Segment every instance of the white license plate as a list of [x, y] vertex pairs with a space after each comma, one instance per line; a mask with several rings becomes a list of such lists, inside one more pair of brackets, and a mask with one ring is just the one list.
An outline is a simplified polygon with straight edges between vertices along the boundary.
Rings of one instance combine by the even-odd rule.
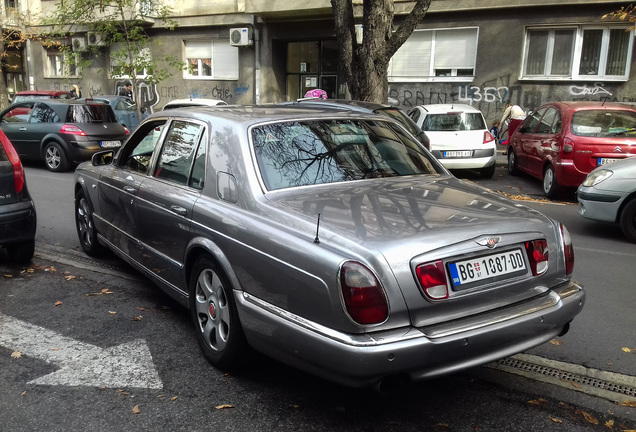
[[121, 141], [117, 140], [115, 141], [101, 141], [101, 143], [100, 143], [102, 148], [111, 148], [120, 147], [121, 145]]
[[447, 151], [443, 152], [443, 157], [447, 158], [454, 157], [471, 157], [472, 155], [472, 151]]
[[453, 286], [458, 288], [471, 283], [487, 279], [490, 281], [500, 280], [526, 273], [526, 265], [523, 254], [521, 249], [515, 249], [499, 253], [478, 257], [471, 259], [448, 264]]
[[598, 166], [600, 166], [608, 164], [614, 162], [621, 160], [617, 158], [598, 158], [597, 165]]

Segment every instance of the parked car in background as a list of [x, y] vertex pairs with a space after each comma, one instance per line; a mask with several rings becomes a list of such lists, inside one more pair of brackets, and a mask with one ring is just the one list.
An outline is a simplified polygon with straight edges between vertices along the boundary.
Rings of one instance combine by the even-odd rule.
[[137, 105], [127, 97], [116, 95], [102, 95], [83, 99], [87, 101], [93, 101], [102, 102], [110, 105], [114, 112], [118, 122], [124, 126], [131, 132], [139, 125], [140, 121], [147, 116], [145, 108], [141, 108], [142, 118], [140, 119]]
[[496, 140], [489, 131], [481, 111], [469, 105], [461, 104], [431, 104], [417, 106], [408, 112], [409, 117], [426, 133], [431, 143], [431, 151], [447, 169], [465, 169], [478, 170], [481, 176], [485, 178], [490, 178], [494, 175], [496, 159]]
[[508, 171], [512, 174], [522, 171], [543, 181], [543, 191], [546, 196], [551, 198], [557, 195], [561, 188], [575, 189], [583, 182], [588, 174], [598, 166], [636, 155], [636, 108], [625, 104], [598, 102], [555, 102], [540, 106], [529, 115], [509, 139], [508, 158]]
[[248, 346], [303, 370], [350, 386], [374, 386], [389, 391], [406, 382], [451, 373], [524, 351], [565, 333], [574, 317], [582, 310], [586, 293], [571, 277], [574, 261], [572, 241], [565, 227], [533, 210], [453, 176], [396, 121], [381, 115], [347, 110], [306, 109], [300, 106], [237, 106], [166, 110], [148, 116], [120, 149], [98, 153], [75, 170], [75, 218], [80, 245], [90, 256], [107, 246], [189, 309], [197, 340], [208, 361], [224, 370], [236, 368], [250, 357]]
[[597, 168], [592, 171], [578, 188], [577, 197], [579, 204], [579, 214], [585, 218], [604, 222], [619, 223], [625, 236], [632, 242], [636, 243], [636, 157], [630, 157]]
[[16, 103], [38, 99], [73, 99], [72, 95], [69, 91], [59, 90], [36, 90], [32, 91], [22, 91], [18, 92], [14, 95], [12, 99], [12, 103]]
[[298, 105], [304, 108], [316, 107], [317, 108], [325, 108], [345, 110], [379, 114], [393, 119], [404, 126], [409, 133], [413, 134], [426, 149], [430, 150], [430, 143], [429, 139], [419, 126], [414, 123], [405, 113], [395, 106], [370, 102], [353, 100], [338, 99], [304, 98], [291, 102], [284, 102], [277, 105]]
[[127, 130], [117, 122], [112, 108], [104, 103], [73, 100], [50, 100], [35, 100], [13, 104], [0, 113], [0, 128], [8, 137], [22, 160], [43, 160], [50, 171], [63, 171], [69, 169], [73, 163], [89, 160], [96, 151], [108, 148], [119, 148], [127, 136]]
[[184, 107], [190, 107], [195, 106], [199, 107], [212, 106], [219, 106], [228, 105], [225, 101], [217, 99], [195, 98], [189, 99], [175, 99], [170, 101], [164, 105], [164, 110], [177, 108]]
[[36, 226], [37, 219], [35, 205], [28, 192], [24, 171], [18, 155], [11, 143], [4, 133], [0, 130], [0, 247], [6, 248], [10, 260], [17, 264], [24, 264], [31, 260], [34, 254]]

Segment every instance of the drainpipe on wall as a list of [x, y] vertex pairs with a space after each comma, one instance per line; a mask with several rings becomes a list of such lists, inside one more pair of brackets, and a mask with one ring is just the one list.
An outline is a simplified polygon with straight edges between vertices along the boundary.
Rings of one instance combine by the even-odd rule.
[[32, 64], [31, 55], [32, 53], [31, 40], [27, 38], [26, 43], [26, 72], [28, 79], [29, 90], [35, 90], [34, 85], [34, 78], [32, 74]]
[[260, 34], [259, 27], [255, 25], [254, 28], [255, 60], [254, 59], [255, 65], [254, 90], [254, 100], [256, 105], [260, 105], [260, 74], [261, 70], [260, 55]]

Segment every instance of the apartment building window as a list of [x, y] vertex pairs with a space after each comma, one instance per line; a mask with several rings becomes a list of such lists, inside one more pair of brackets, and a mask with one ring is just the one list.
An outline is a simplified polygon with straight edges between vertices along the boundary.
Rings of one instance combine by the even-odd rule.
[[73, 77], [78, 76], [78, 68], [74, 57], [69, 51], [51, 50], [47, 50], [46, 53], [47, 62], [46, 75], [48, 77]]
[[187, 69], [184, 73], [184, 78], [189, 79], [206, 79], [229, 80], [235, 80], [239, 78], [239, 52], [238, 48], [230, 45], [228, 40], [199, 40], [193, 41], [185, 41], [185, 60], [187, 65]]
[[416, 30], [395, 54], [391, 60], [389, 67], [389, 82], [444, 81], [472, 81], [475, 75], [478, 35], [478, 28], [459, 28], [455, 29], [427, 30]]
[[583, 27], [579, 26], [560, 28], [529, 28], [526, 32], [526, 39], [523, 70], [523, 78], [592, 80], [603, 79], [627, 81], [629, 74], [629, 66], [631, 62], [632, 42], [632, 33], [625, 28], [609, 27]]
[[[124, 44], [120, 43], [114, 43], [109, 46], [110, 51], [111, 73], [111, 78], [131, 78], [130, 73], [130, 65], [133, 63]], [[135, 56], [135, 64], [141, 68], [133, 72], [137, 78], [144, 78], [152, 74], [150, 70], [150, 66], [152, 63], [152, 55], [151, 51], [147, 46], [139, 50]], [[148, 67], [143, 67], [143, 65], [148, 65]]]
[[19, 4], [18, 0], [5, 0], [4, 5], [5, 3], [5, 10], [12, 9], [17, 9], [19, 5]]

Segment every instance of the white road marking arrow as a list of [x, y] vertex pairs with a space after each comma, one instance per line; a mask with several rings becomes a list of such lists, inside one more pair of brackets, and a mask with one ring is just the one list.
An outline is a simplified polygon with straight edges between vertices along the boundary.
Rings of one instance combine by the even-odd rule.
[[63, 336], [53, 331], [27, 323], [0, 313], [0, 346], [19, 351], [23, 354], [61, 367], [57, 371], [29, 382], [29, 384], [46, 385], [84, 386], [116, 388], [129, 387], [161, 389], [163, 385], [154, 366], [151, 354], [144, 340], [137, 340], [109, 348], [103, 348]]

